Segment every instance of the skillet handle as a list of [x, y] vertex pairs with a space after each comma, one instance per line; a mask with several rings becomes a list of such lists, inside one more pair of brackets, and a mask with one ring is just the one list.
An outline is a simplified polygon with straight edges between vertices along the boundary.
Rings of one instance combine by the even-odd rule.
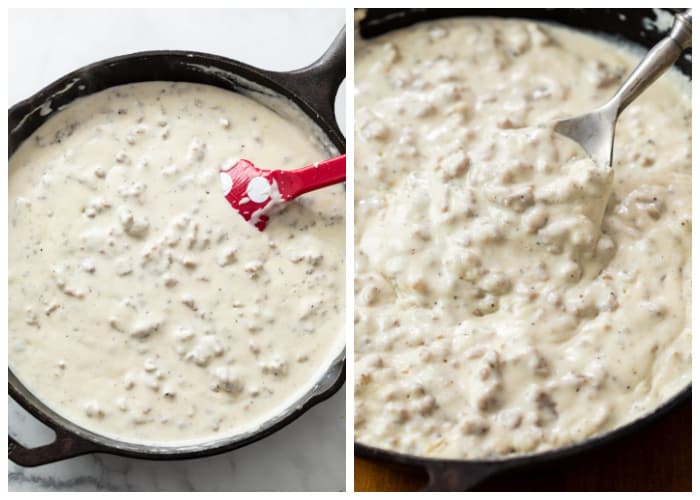
[[21, 466], [28, 467], [39, 466], [85, 454], [101, 450], [100, 446], [77, 436], [61, 430], [54, 429], [56, 433], [56, 439], [51, 443], [33, 448], [27, 448], [22, 445], [12, 437], [8, 435], [8, 458], [15, 463]]
[[335, 98], [338, 90], [346, 75], [346, 31], [344, 26], [322, 56], [310, 65], [300, 69], [289, 72], [272, 72], [268, 75], [280, 85], [311, 105], [313, 109], [311, 110], [322, 123], [333, 130], [342, 141], [343, 135], [338, 125], [335, 115]]
[[478, 484], [487, 478], [500, 470], [500, 468], [494, 465], [467, 465], [451, 464], [431, 464], [426, 466], [427, 471], [429, 478], [428, 484], [424, 487], [423, 491], [457, 491], [464, 492], [472, 489]]

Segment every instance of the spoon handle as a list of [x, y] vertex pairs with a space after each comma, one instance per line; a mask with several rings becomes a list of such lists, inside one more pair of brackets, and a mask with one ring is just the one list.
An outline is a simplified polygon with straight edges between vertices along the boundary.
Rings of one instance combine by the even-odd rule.
[[670, 34], [656, 44], [628, 77], [614, 96], [611, 101], [617, 103], [617, 113], [620, 113], [637, 97], [676, 61], [684, 49], [690, 48], [692, 39], [692, 8], [681, 13], [677, 13]]
[[339, 183], [344, 182], [346, 178], [346, 156], [342, 155], [337, 157], [326, 160], [304, 167], [294, 170], [283, 170], [275, 171], [274, 177], [278, 184], [280, 193], [282, 197], [285, 201], [290, 200], [304, 193]]

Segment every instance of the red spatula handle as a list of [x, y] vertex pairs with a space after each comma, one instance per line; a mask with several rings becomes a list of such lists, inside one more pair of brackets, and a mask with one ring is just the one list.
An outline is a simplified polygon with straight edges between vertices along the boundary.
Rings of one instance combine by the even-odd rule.
[[346, 155], [336, 157], [326, 160], [298, 169], [287, 171], [277, 171], [274, 177], [277, 181], [280, 194], [284, 200], [290, 200], [299, 196], [307, 192], [342, 182], [346, 181]]

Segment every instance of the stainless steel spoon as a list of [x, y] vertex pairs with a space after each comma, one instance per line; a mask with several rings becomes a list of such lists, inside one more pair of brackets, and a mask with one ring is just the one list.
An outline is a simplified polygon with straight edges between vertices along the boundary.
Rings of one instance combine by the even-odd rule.
[[626, 107], [669, 68], [678, 58], [684, 49], [691, 47], [692, 29], [692, 8], [681, 13], [677, 13], [670, 34], [656, 44], [627, 78], [613, 97], [605, 104], [593, 112], [556, 122], [554, 127], [555, 131], [578, 142], [592, 159], [599, 165], [612, 166], [612, 160], [615, 126], [618, 117]]

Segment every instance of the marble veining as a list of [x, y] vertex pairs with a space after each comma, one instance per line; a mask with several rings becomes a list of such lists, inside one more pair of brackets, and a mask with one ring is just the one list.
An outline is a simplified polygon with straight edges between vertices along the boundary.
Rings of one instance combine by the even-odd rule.
[[[9, 461], [8, 468], [8, 486], [10, 491], [335, 491], [343, 490], [345, 485], [345, 416], [345, 387], [329, 400], [313, 408], [301, 418], [269, 437], [244, 448], [212, 457], [190, 460], [163, 462], [134, 459], [102, 454], [92, 454], [34, 468], [23, 468]], [[10, 433], [24, 444], [30, 440], [36, 446], [50, 441], [53, 433], [8, 397]]]

